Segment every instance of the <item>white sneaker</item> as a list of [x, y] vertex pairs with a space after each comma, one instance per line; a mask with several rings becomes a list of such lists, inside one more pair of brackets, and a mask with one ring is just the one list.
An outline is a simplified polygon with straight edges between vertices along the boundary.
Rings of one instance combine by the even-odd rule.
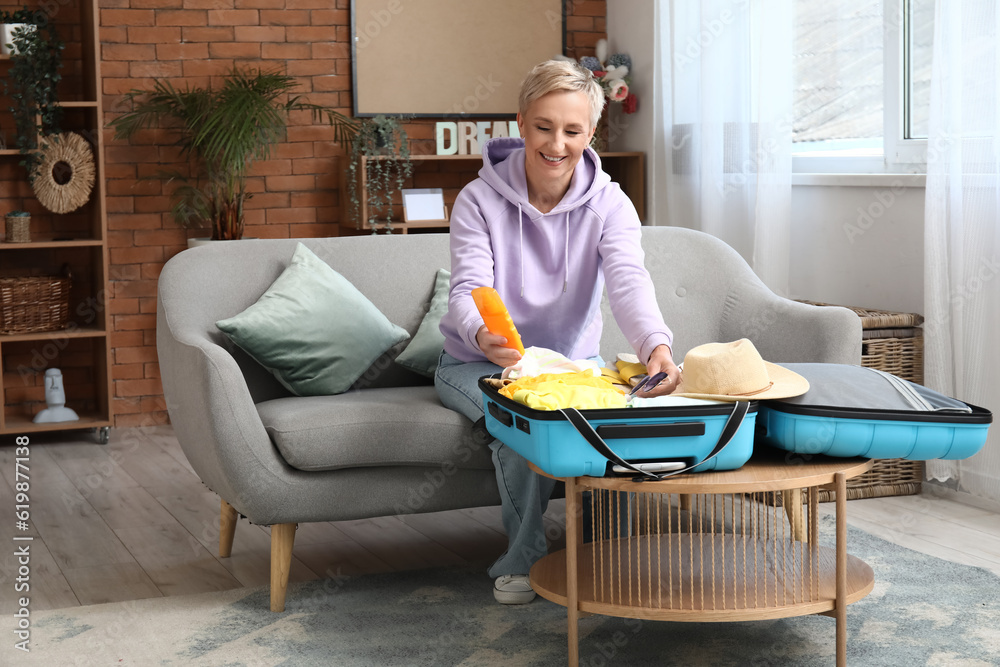
[[528, 575], [518, 574], [514, 575], [502, 575], [495, 580], [494, 593], [495, 599], [502, 604], [525, 604], [530, 602], [537, 596], [530, 585]]

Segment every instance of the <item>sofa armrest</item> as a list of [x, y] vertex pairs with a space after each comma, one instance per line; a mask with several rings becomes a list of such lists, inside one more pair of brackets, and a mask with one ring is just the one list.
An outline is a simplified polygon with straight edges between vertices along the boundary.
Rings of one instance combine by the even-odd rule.
[[266, 501], [267, 495], [259, 493], [261, 488], [287, 485], [288, 467], [274, 447], [261, 422], [240, 367], [230, 353], [207, 336], [189, 331], [180, 332], [171, 326], [169, 309], [159, 302], [157, 316], [157, 347], [165, 399], [173, 428], [187, 458], [203, 482], [242, 514], [253, 519], [265, 509], [255, 504]]
[[764, 358], [770, 361], [795, 363], [812, 362], [861, 364], [862, 325], [855, 313], [846, 308], [808, 305], [778, 296], [761, 284], [745, 283], [728, 295], [721, 326], [723, 340], [734, 340], [745, 337], [751, 340]]

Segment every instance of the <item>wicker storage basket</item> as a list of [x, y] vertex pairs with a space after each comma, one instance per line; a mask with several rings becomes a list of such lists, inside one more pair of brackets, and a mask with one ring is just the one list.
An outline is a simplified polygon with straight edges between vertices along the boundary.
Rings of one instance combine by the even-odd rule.
[[0, 334], [15, 334], [47, 331], [63, 329], [68, 325], [69, 309], [70, 279], [54, 276], [26, 277], [0, 278]]
[[[862, 323], [862, 365], [891, 373], [917, 384], [923, 384], [923, 339], [921, 326], [924, 318], [920, 314], [900, 313], [848, 306], [843, 306], [857, 313]], [[883, 459], [875, 461], [871, 471], [847, 481], [847, 498], [851, 499], [920, 494], [924, 473], [924, 462], [899, 459]], [[833, 501], [832, 491], [820, 490], [820, 501]], [[803, 301], [813, 305], [826, 306], [831, 304]]]
[[[862, 365], [888, 372], [917, 384], [923, 384], [923, 344], [922, 329], [915, 327], [908, 330], [885, 330], [884, 335], [872, 335], [862, 340]], [[862, 332], [866, 334], [879, 334], [884, 330], [871, 330]]]

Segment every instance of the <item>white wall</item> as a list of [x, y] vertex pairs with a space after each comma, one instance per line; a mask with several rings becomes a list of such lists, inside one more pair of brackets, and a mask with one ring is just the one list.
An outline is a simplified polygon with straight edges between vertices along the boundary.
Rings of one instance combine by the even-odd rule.
[[[792, 263], [790, 277], [791, 296], [802, 299], [900, 312], [923, 313], [923, 239], [924, 187], [903, 187], [897, 178], [892, 183], [884, 182], [870, 186], [792, 185]], [[800, 178], [796, 180], [834, 180], [824, 174], [811, 179]], [[880, 177], [861, 177], [861, 180], [874, 180]]]

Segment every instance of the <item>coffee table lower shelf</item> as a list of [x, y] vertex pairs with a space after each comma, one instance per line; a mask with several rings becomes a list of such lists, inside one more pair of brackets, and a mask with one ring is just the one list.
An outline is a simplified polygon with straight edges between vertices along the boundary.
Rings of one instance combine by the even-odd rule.
[[[725, 622], [772, 619], [804, 615], [832, 613], [836, 607], [836, 550], [792, 541], [757, 540], [728, 535], [672, 534], [630, 537], [580, 545], [578, 549], [579, 611], [610, 616], [681, 622]], [[560, 550], [539, 560], [530, 571], [531, 585], [539, 595], [561, 606], [567, 606], [566, 550]], [[852, 604], [870, 593], [874, 585], [874, 572], [863, 560], [846, 555], [847, 603]]]

